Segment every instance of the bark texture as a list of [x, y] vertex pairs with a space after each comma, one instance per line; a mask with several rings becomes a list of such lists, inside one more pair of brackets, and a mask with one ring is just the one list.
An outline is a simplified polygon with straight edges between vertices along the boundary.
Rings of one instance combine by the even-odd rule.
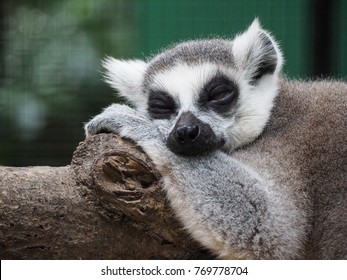
[[71, 165], [64, 167], [28, 167], [24, 168], [0, 167], [0, 259], [191, 259], [210, 258], [211, 256], [186, 234], [173, 215], [163, 193], [160, 183], [160, 176], [146, 155], [135, 144], [111, 134], [101, 134], [91, 137], [80, 143], [73, 155]]

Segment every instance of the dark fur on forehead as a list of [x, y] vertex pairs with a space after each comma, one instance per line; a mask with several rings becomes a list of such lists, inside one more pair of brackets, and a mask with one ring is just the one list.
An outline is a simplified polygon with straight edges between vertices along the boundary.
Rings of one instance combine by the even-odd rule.
[[146, 88], [153, 78], [155, 72], [156, 73], [161, 72], [171, 68], [179, 63], [185, 63], [192, 65], [204, 62], [208, 62], [225, 65], [230, 67], [234, 65], [234, 60], [232, 52], [232, 41], [221, 39], [213, 39], [209, 40], [204, 40], [188, 41], [177, 45], [156, 56], [148, 62], [150, 63], [145, 75], [144, 87]]

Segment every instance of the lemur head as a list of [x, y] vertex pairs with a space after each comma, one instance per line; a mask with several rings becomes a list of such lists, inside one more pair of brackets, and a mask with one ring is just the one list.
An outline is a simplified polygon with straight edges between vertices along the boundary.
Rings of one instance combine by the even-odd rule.
[[178, 44], [164, 51], [146, 62], [137, 60], [126, 61], [108, 58], [103, 62], [106, 69], [106, 81], [139, 110], [148, 115], [158, 127], [166, 136], [167, 145], [173, 152], [186, 155], [194, 155], [219, 148], [228, 151], [249, 143], [259, 136], [269, 119], [274, 99], [277, 93], [278, 76], [282, 65], [282, 57], [279, 47], [269, 33], [263, 30], [256, 19], [244, 33], [238, 35], [232, 40], [217, 39], [190, 41]]

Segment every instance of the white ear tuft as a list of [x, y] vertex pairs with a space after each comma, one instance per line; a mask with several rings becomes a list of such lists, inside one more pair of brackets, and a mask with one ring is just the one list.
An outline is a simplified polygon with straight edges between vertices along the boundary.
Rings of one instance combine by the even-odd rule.
[[244, 70], [247, 78], [251, 84], [254, 84], [265, 75], [277, 75], [281, 70], [283, 62], [282, 54], [278, 45], [276, 42], [268, 32], [262, 29], [258, 19], [256, 18], [245, 32], [235, 37], [233, 44], [233, 53], [237, 66]]
[[132, 103], [138, 108], [147, 105], [147, 99], [142, 91], [141, 87], [145, 71], [146, 71], [147, 65], [144, 61], [138, 60], [119, 60], [111, 57], [107, 57], [101, 62], [106, 71], [104, 76], [106, 81], [113, 89], [117, 90], [119, 95], [125, 98]]
[[260, 22], [258, 18], [255, 18], [252, 23], [248, 29], [250, 30], [254, 30], [258, 31], [261, 30], [261, 26]]

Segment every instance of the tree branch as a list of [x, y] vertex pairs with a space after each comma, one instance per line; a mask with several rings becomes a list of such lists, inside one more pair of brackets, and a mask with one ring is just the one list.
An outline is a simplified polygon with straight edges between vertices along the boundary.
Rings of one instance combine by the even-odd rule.
[[160, 176], [147, 156], [134, 144], [111, 134], [102, 134], [90, 137], [80, 144], [74, 153], [71, 165], [64, 167], [28, 167], [24, 168], [0, 167], [0, 259], [185, 259], [210, 258], [209, 254], [205, 251], [182, 230], [180, 225], [173, 216], [160, 185]]

